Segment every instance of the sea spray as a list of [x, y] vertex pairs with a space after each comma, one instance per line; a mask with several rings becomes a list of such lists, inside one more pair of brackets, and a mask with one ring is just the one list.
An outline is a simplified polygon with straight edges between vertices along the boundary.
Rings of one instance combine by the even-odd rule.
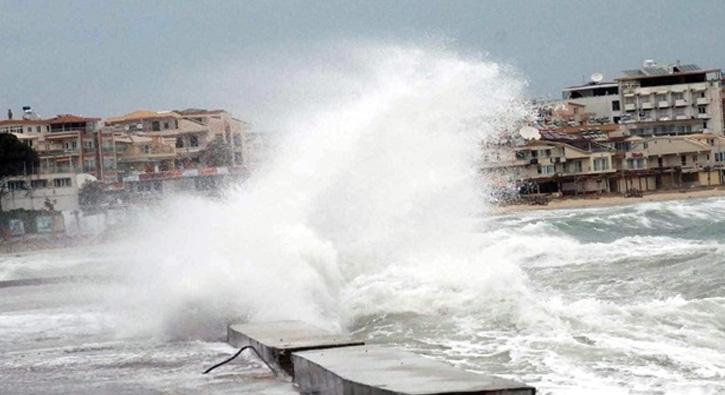
[[477, 309], [515, 315], [526, 289], [524, 274], [504, 256], [489, 255], [488, 239], [480, 235], [486, 204], [486, 184], [480, 172], [481, 143], [515, 129], [528, 112], [521, 98], [522, 83], [505, 68], [491, 62], [463, 57], [442, 48], [365, 46], [337, 54], [349, 69], [336, 71], [336, 83], [344, 76], [347, 88], [340, 98], [312, 99], [327, 105], [301, 112], [280, 110], [288, 125], [268, 162], [243, 184], [233, 188], [219, 201], [173, 196], [141, 221], [129, 243], [135, 251], [124, 271], [136, 289], [118, 299], [118, 305], [144, 305], [133, 322], [134, 330], [178, 336], [218, 335], [228, 320], [299, 319], [330, 327], [346, 326], [361, 316], [405, 312], [420, 314], [464, 314]]

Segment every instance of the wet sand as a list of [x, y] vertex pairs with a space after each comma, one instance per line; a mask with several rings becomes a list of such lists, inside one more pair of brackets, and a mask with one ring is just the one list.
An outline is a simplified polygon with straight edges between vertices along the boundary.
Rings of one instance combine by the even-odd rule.
[[636, 204], [646, 202], [651, 202], [681, 200], [696, 199], [715, 197], [725, 197], [725, 187], [691, 190], [681, 191], [668, 191], [648, 193], [641, 198], [627, 197], [620, 195], [607, 195], [595, 197], [563, 198], [553, 199], [546, 205], [537, 205], [519, 204], [497, 207], [491, 210], [493, 214], [510, 214], [529, 211], [604, 207]]

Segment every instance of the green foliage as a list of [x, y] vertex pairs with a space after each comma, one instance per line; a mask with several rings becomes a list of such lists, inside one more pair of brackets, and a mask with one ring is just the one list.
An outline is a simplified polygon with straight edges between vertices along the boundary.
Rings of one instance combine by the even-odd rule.
[[38, 163], [38, 155], [32, 148], [18, 140], [15, 135], [8, 133], [2, 133], [0, 136], [0, 178], [5, 176], [22, 174], [26, 171], [29, 172]]

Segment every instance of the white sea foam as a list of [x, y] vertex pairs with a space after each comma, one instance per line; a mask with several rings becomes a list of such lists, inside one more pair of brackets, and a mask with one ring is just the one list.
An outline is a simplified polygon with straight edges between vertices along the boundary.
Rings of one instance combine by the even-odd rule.
[[[472, 58], [464, 58], [446, 49], [390, 46], [367, 46], [339, 54], [343, 69], [336, 70], [334, 81], [348, 87], [338, 100], [314, 98], [314, 102], [335, 103], [294, 116], [285, 123], [288, 130], [269, 163], [243, 185], [218, 202], [186, 198], [174, 199], [140, 225], [132, 242], [139, 254], [127, 266], [127, 274], [135, 278], [140, 288], [122, 297], [124, 303], [143, 303], [148, 309], [142, 320], [151, 333], [190, 326], [195, 333], [197, 321], [217, 322], [227, 319], [299, 319], [337, 327], [360, 315], [403, 311], [436, 312], [506, 299], [513, 305], [520, 303], [511, 289], [526, 293], [525, 278], [519, 268], [491, 250], [487, 239], [476, 233], [485, 207], [485, 186], [478, 171], [481, 142], [513, 129], [528, 113], [520, 98], [521, 83], [500, 65]], [[330, 93], [330, 86], [319, 90]]]

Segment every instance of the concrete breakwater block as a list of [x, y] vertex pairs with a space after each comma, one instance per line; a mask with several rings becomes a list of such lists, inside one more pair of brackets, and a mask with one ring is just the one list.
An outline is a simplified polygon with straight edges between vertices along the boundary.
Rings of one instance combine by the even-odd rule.
[[291, 357], [293, 352], [316, 349], [326, 349], [334, 347], [356, 346], [363, 345], [365, 342], [355, 341], [346, 335], [335, 334], [331, 332], [300, 321], [280, 321], [275, 322], [240, 324], [233, 324], [228, 326], [227, 339], [228, 343], [236, 347], [251, 345], [257, 350], [266, 361], [275, 365], [290, 375], [294, 375]]
[[295, 382], [303, 393], [320, 395], [355, 394], [373, 395], [412, 394], [462, 394], [531, 395], [535, 394], [535, 388], [511, 380], [464, 371], [447, 364], [426, 358], [410, 352], [385, 346], [369, 345], [296, 352], [292, 355]]

